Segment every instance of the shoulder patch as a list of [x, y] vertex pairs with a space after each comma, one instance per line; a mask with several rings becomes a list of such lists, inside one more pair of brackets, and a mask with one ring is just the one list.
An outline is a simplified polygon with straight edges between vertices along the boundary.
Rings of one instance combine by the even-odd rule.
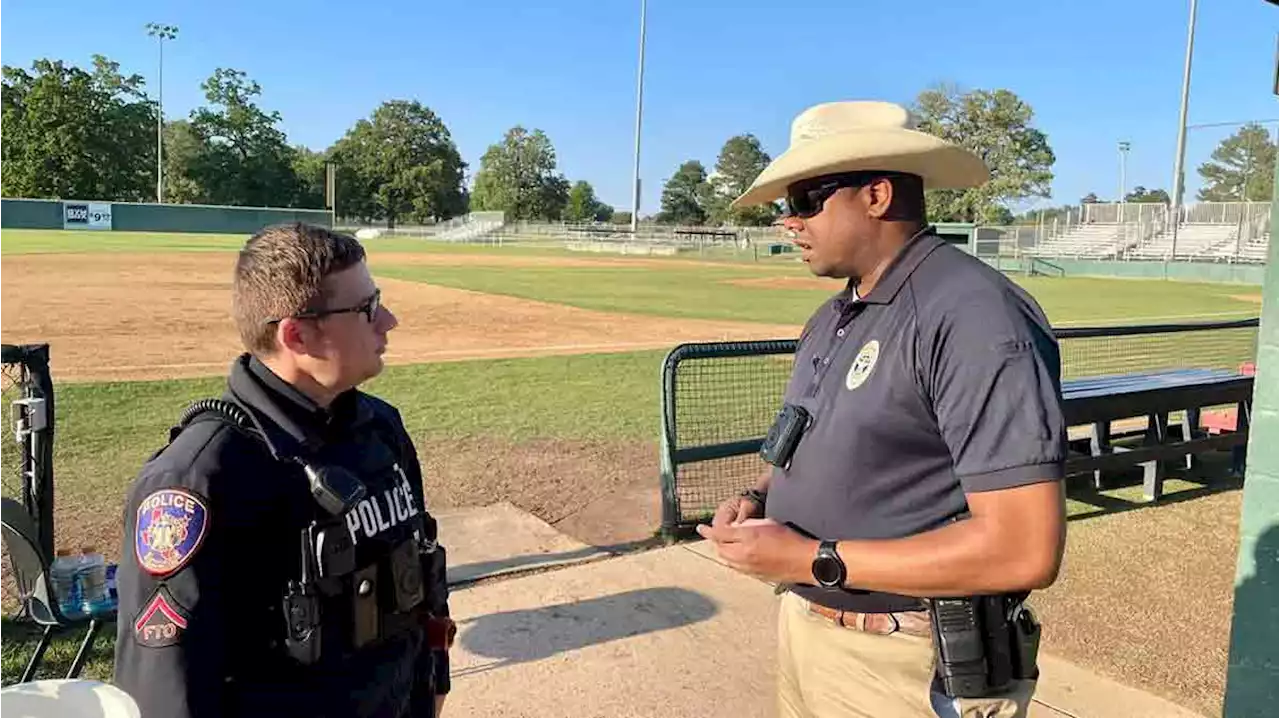
[[137, 511], [135, 541], [135, 552], [139, 565], [150, 574], [157, 576], [169, 575], [181, 568], [195, 554], [207, 532], [209, 521], [209, 513], [205, 500], [188, 490], [180, 488], [167, 488], [154, 491], [141, 501]]
[[175, 645], [187, 626], [187, 619], [179, 604], [174, 600], [165, 587], [160, 586], [151, 600], [135, 619], [134, 624], [135, 639], [143, 646], [158, 648]]

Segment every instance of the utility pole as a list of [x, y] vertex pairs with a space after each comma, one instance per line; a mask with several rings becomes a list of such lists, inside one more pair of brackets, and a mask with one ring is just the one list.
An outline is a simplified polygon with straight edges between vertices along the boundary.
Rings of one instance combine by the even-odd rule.
[[153, 23], [147, 23], [146, 27], [148, 36], [157, 37], [159, 48], [158, 99], [157, 128], [157, 166], [156, 202], [163, 204], [163, 117], [163, 41], [176, 39], [179, 27], [172, 25], [164, 25]]

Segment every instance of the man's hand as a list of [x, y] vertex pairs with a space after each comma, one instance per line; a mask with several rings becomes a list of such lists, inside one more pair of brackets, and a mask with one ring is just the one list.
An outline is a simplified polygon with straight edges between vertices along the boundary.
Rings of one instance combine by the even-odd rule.
[[713, 517], [712, 526], [717, 528], [737, 524], [748, 519], [762, 518], [764, 514], [764, 508], [761, 504], [746, 496], [735, 496], [721, 503]]
[[719, 557], [736, 570], [770, 581], [784, 583], [812, 583], [811, 563], [817, 552], [818, 543], [787, 527], [768, 519], [748, 519], [735, 525], [709, 526], [702, 524], [695, 527], [699, 534], [714, 543]]

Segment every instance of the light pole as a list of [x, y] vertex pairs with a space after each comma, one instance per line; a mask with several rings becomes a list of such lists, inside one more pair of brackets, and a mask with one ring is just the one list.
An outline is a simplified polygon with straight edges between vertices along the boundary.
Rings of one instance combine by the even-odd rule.
[[1118, 202], [1124, 204], [1127, 188], [1126, 175], [1127, 155], [1131, 147], [1130, 141], [1119, 141], [1118, 146], [1120, 157], [1120, 181], [1118, 197]]
[[1172, 192], [1172, 229], [1170, 255], [1170, 261], [1176, 260], [1176, 251], [1179, 219], [1182, 202], [1183, 178], [1187, 125], [1187, 118], [1197, 5], [1197, 0], [1190, 0], [1184, 72], [1181, 95], [1179, 127]]
[[632, 186], [631, 229], [632, 236], [634, 240], [638, 226], [638, 217], [640, 198], [640, 181], [639, 172], [641, 137], [641, 129], [643, 86], [645, 42], [646, 14], [646, 0], [641, 0], [639, 54], [637, 84], [634, 148], [634, 156]]
[[163, 134], [163, 47], [164, 41], [176, 39], [179, 27], [172, 25], [164, 25], [153, 23], [147, 23], [146, 27], [148, 36], [157, 37], [159, 48], [158, 101], [157, 126], [157, 163], [156, 167], [157, 175], [156, 195], [157, 203], [163, 204], [163, 171], [162, 156]]

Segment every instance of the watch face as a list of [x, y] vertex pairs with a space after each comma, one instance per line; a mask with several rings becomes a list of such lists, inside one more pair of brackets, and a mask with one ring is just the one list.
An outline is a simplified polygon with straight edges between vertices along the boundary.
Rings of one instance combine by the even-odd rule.
[[838, 560], [833, 557], [827, 556], [819, 556], [813, 563], [813, 573], [816, 580], [822, 585], [829, 586], [833, 586], [840, 582], [841, 578], [841, 572]]

